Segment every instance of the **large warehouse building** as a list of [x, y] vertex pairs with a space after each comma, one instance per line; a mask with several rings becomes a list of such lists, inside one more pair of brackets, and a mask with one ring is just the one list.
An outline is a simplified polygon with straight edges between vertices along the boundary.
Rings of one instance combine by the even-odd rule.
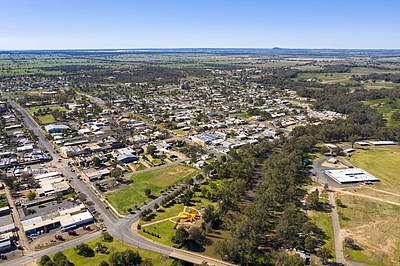
[[39, 232], [44, 233], [57, 228], [61, 228], [62, 231], [66, 231], [80, 226], [86, 224], [91, 223], [95, 220], [93, 217], [83, 204], [71, 208], [63, 210], [59, 210], [56, 215], [48, 217], [37, 216], [26, 220], [21, 221], [24, 230], [27, 236], [28, 235], [34, 234]]
[[348, 169], [326, 170], [324, 171], [327, 175], [338, 183], [342, 184], [349, 183], [368, 182], [372, 182], [379, 181], [379, 179], [362, 169], [358, 168], [348, 168]]

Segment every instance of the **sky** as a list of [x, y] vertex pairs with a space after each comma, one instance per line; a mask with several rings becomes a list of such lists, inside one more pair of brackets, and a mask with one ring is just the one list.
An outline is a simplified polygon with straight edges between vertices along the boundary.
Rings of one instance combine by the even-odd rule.
[[343, 48], [400, 49], [400, 1], [395, 0], [236, 0], [53, 0], [0, 0], [0, 50], [48, 49], [159, 48], [270, 48], [274, 47], [291, 48]]

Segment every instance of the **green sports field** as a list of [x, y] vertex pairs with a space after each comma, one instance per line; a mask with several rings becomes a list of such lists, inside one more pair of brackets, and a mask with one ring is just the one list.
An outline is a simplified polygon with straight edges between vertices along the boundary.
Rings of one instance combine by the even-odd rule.
[[199, 170], [186, 166], [177, 164], [175, 165], [168, 166], [137, 173], [132, 176], [132, 183], [128, 185], [120, 190], [109, 193], [106, 196], [107, 200], [119, 211], [126, 214], [129, 208], [135, 209], [136, 204], [138, 206], [144, 205], [144, 202], [149, 202], [151, 199], [146, 196], [144, 192], [145, 189], [151, 189], [152, 195], [158, 196], [161, 191], [174, 184], [187, 178], [195, 176]]

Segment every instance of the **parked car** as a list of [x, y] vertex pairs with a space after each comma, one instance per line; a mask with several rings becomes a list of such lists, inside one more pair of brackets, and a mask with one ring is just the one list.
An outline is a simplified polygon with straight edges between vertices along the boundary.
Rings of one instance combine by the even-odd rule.
[[74, 236], [78, 235], [76, 231], [74, 230], [70, 230], [69, 229], [68, 234]]

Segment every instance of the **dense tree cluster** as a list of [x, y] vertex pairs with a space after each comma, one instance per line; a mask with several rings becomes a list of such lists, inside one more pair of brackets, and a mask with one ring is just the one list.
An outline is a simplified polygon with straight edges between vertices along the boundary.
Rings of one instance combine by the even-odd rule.
[[110, 257], [109, 260], [109, 264], [112, 266], [131, 266], [140, 265], [144, 261], [143, 260], [139, 253], [129, 249], [126, 250], [121, 252], [113, 252]]
[[55, 66], [50, 66], [40, 67], [41, 70], [46, 71], [52, 71], [71, 72], [75, 72], [93, 70], [98, 69], [101, 67], [94, 65], [59, 65]]
[[[301, 208], [305, 193], [302, 189], [303, 185], [308, 182], [306, 167], [304, 161], [306, 155], [316, 143], [316, 139], [307, 135], [295, 137], [272, 144], [261, 143], [251, 147], [245, 147], [231, 153], [214, 166], [216, 177], [222, 179], [223, 185], [218, 186], [210, 191], [218, 203], [217, 208], [209, 206], [205, 209], [204, 216], [205, 224], [209, 224], [211, 228], [217, 228], [223, 220], [224, 225], [231, 233], [233, 239], [218, 243], [218, 251], [224, 259], [243, 265], [252, 265], [274, 263], [274, 256], [269, 250], [274, 249], [280, 249], [285, 250], [295, 248], [306, 250], [314, 253], [323, 241], [323, 235], [317, 227], [311, 223]], [[253, 201], [246, 205], [238, 204], [246, 193], [246, 188], [251, 189], [250, 184], [255, 183], [254, 174], [256, 164], [264, 160], [264, 176], [258, 183]], [[288, 259], [296, 260], [288, 255]]]
[[41, 266], [74, 266], [74, 264], [68, 260], [66, 256], [61, 252], [57, 252], [53, 257], [53, 259], [52, 260], [49, 256], [45, 255], [41, 257], [38, 263]]
[[36, 105], [39, 106], [55, 104], [61, 104], [61, 105], [66, 103], [69, 102], [76, 97], [76, 92], [72, 89], [65, 89], [63, 90], [58, 90], [57, 94], [53, 95], [34, 94], [30, 94], [28, 93], [23, 95], [17, 99], [20, 104], [24, 105], [29, 103], [32, 106]]
[[347, 119], [343, 119], [322, 123], [321, 125], [296, 128], [293, 133], [294, 136], [300, 136], [305, 134], [312, 135], [323, 141], [346, 141], [369, 138], [373, 138], [389, 140], [398, 140], [400, 137], [400, 127], [386, 127], [384, 118], [377, 110], [364, 103], [364, 101], [378, 99], [388, 99], [388, 103], [397, 109], [397, 101], [400, 97], [400, 91], [397, 89], [391, 89], [369, 90], [359, 89], [352, 91], [348, 88], [338, 85], [324, 85], [323, 88], [311, 87], [298, 87], [297, 92], [302, 96], [312, 98], [316, 100], [314, 105], [316, 109], [323, 110], [330, 110], [342, 113], [348, 115]]
[[362, 81], [372, 80], [373, 82], [377, 80], [382, 80], [388, 82], [400, 83], [400, 74], [398, 73], [373, 73], [367, 75], [357, 76], [353, 77], [353, 80]]

